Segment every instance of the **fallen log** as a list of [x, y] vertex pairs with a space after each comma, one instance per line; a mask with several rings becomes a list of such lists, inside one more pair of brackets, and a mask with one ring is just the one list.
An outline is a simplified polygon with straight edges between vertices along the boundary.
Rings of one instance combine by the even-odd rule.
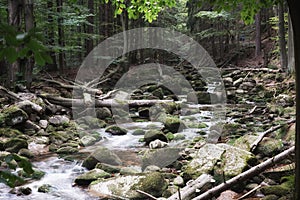
[[286, 158], [295, 151], [295, 147], [294, 146], [277, 155], [261, 163], [254, 167], [253, 167], [246, 171], [215, 187], [211, 189], [192, 199], [193, 200], [205, 200], [210, 199], [218, 195], [222, 192], [241, 182], [253, 177], [259, 174], [269, 168], [278, 163]]
[[272, 127], [264, 132], [262, 132], [256, 140], [251, 144], [250, 149], [251, 153], [252, 151], [253, 153], [256, 148], [266, 135], [277, 130], [287, 124], [295, 123], [295, 119], [293, 119], [288, 121], [284, 124], [277, 125], [273, 127]]
[[202, 174], [201, 176], [196, 179], [197, 180], [192, 181], [180, 191], [179, 191], [168, 198], [168, 200], [181, 200], [190, 199], [191, 197], [191, 195], [195, 194], [196, 190], [198, 190], [205, 186], [205, 185], [214, 181], [212, 178], [212, 176], [207, 174]]
[[[127, 100], [109, 99], [105, 99], [101, 100], [95, 99], [92, 105], [96, 107], [122, 107], [126, 105], [130, 107], [148, 107], [152, 106], [156, 104], [164, 103], [168, 103], [175, 102], [172, 100]], [[50, 103], [63, 106], [66, 107], [70, 107], [74, 106], [75, 107], [87, 106], [84, 99], [76, 99], [66, 98], [58, 96], [54, 96], [45, 94], [39, 94], [38, 96], [49, 101]]]

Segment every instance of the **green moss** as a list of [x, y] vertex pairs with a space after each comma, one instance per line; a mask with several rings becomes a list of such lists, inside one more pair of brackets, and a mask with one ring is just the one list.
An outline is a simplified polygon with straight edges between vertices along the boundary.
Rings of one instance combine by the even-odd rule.
[[22, 134], [19, 130], [11, 128], [0, 128], [0, 136], [3, 137], [9, 137], [13, 138], [11, 137], [16, 137], [22, 135]]
[[148, 174], [148, 175], [140, 180], [137, 184], [133, 185], [131, 189], [134, 190], [140, 190], [148, 193], [156, 197], [160, 197], [164, 191], [165, 190], [166, 190], [168, 185], [161, 173], [157, 172], [155, 172]]

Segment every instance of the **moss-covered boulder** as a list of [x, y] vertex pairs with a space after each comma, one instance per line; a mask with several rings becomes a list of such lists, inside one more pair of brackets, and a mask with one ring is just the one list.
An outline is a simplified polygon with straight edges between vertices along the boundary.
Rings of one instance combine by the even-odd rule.
[[[133, 185], [132, 189], [139, 190], [143, 191], [156, 197], [161, 197], [164, 191], [167, 189], [168, 185], [167, 181], [164, 178], [161, 173], [157, 172], [153, 172], [149, 174], [139, 180], [139, 182], [134, 185]], [[136, 198], [145, 199], [145, 196], [141, 194], [136, 197]]]
[[96, 180], [101, 178], [105, 179], [111, 177], [111, 175], [103, 170], [95, 168], [95, 169], [92, 170], [80, 175], [75, 179], [75, 183], [79, 185], [88, 185], [92, 182]]
[[28, 117], [27, 113], [18, 107], [13, 105], [6, 108], [4, 108], [0, 114], [0, 126], [1, 124], [4, 125], [12, 126], [25, 122], [28, 118]]
[[9, 139], [6, 143], [5, 141], [4, 146], [5, 151], [11, 152], [14, 153], [18, 153], [21, 149], [26, 148], [26, 149], [28, 148], [28, 144], [27, 140], [19, 138], [11, 138], [13, 139]]
[[96, 110], [96, 114], [97, 118], [102, 119], [102, 120], [107, 118], [111, 118], [112, 116], [112, 114], [109, 108], [105, 107], [101, 107], [103, 108], [97, 108]]
[[61, 147], [56, 150], [56, 153], [61, 154], [67, 154], [65, 155], [77, 153], [79, 151], [78, 148], [75, 148], [71, 146], [64, 146], [66, 147]]
[[271, 138], [269, 137], [265, 137], [259, 144], [257, 147], [256, 151], [259, 153], [260, 153], [265, 156], [271, 157], [278, 154], [279, 153], [283, 150], [283, 144], [282, 140], [278, 139]]
[[105, 129], [105, 132], [111, 133], [113, 135], [126, 135], [128, 131], [124, 128], [114, 125], [110, 126]]
[[[131, 188], [137, 183], [145, 176], [132, 175], [128, 175], [126, 176], [120, 176], [107, 179], [100, 179], [91, 183], [89, 186], [89, 192], [97, 194], [101, 197], [106, 196], [112, 197], [113, 196], [121, 196], [128, 199], [138, 199], [139, 193], [135, 192], [137, 191]], [[145, 197], [141, 198], [145, 200]]]
[[90, 170], [94, 168], [97, 164], [98, 163], [104, 163], [112, 165], [121, 165], [122, 163], [122, 162], [118, 156], [110, 150], [104, 147], [99, 147], [83, 161], [83, 167], [85, 167]]
[[94, 144], [98, 141], [97, 138], [94, 137], [90, 135], [87, 135], [83, 136], [80, 140], [80, 142], [82, 146], [90, 146]]
[[166, 129], [171, 132], [174, 133], [176, 133], [180, 131], [184, 128], [186, 127], [182, 120], [178, 119], [180, 118], [176, 116], [167, 116], [165, 119], [164, 123], [165, 127], [165, 129]]
[[142, 194], [139, 193], [135, 190], [141, 190], [150, 194], [156, 197], [161, 197], [163, 193], [167, 188], [167, 182], [161, 174], [157, 172], [153, 172], [145, 176], [143, 175], [140, 176], [136, 175], [131, 175], [115, 177], [107, 179], [100, 179], [90, 184], [89, 189], [92, 192], [98, 194], [102, 196], [121, 196], [128, 199], [137, 200], [143, 200], [148, 198]]
[[153, 141], [157, 139], [162, 140], [160, 141], [168, 142], [168, 140], [166, 136], [161, 130], [152, 129], [147, 131], [146, 132], [144, 135], [144, 140], [147, 146], [151, 141]]
[[206, 144], [199, 149], [192, 160], [187, 166], [185, 172], [188, 175], [193, 178], [195, 178], [204, 173], [214, 173], [217, 180], [216, 176], [221, 175], [223, 176], [223, 172], [226, 177], [231, 177], [235, 176], [239, 174], [244, 171], [250, 162], [256, 159], [253, 154], [249, 152], [230, 145], [219, 143], [221, 144]]

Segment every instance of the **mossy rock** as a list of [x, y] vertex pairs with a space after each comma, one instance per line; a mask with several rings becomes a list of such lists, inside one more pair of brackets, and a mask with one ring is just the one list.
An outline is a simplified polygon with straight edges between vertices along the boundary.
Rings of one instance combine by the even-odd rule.
[[136, 136], [140, 135], [144, 135], [145, 134], [145, 130], [141, 129], [137, 129], [133, 131], [132, 134], [132, 135], [136, 135]]
[[17, 137], [23, 135], [23, 133], [16, 129], [10, 128], [0, 128], [0, 137], [12, 137], [10, 138]]
[[111, 133], [113, 135], [126, 135], [128, 131], [124, 128], [114, 125], [110, 126], [105, 129], [105, 132]]
[[104, 163], [117, 166], [122, 164], [122, 162], [118, 156], [110, 150], [104, 147], [100, 147], [98, 148], [84, 160], [82, 166], [85, 167], [90, 170], [93, 169], [94, 169], [98, 162], [99, 163]]
[[10, 139], [6, 142], [4, 144], [4, 149], [9, 152], [16, 153], [18, 153], [21, 149], [25, 148], [28, 149], [28, 145], [27, 140], [19, 138], [14, 138]]
[[78, 148], [77, 148], [66, 146], [67, 147], [62, 147], [57, 149], [56, 152], [56, 153], [61, 154], [73, 154], [78, 152], [79, 151]]
[[180, 117], [174, 116], [167, 116], [165, 119], [164, 123], [165, 127], [165, 129], [166, 129], [171, 132], [174, 133], [176, 133], [180, 131], [184, 128], [185, 128], [185, 126], [183, 122], [178, 118]]
[[0, 117], [0, 122], [4, 123], [2, 122], [4, 121], [6, 125], [11, 126], [15, 126], [13, 125], [19, 124], [26, 121], [28, 118], [28, 116], [26, 112], [16, 106], [12, 105], [14, 106], [11, 106], [2, 110], [2, 113]]
[[[147, 175], [143, 178], [139, 180], [140, 181], [131, 188], [134, 190], [140, 190], [150, 194], [156, 197], [161, 197], [164, 191], [167, 189], [168, 185], [167, 181], [164, 178], [161, 173], [157, 172], [154, 172]], [[141, 200], [144, 196], [145, 199], [145, 195], [141, 195]]]
[[157, 130], [154, 129], [146, 131], [146, 133], [144, 135], [144, 140], [147, 146], [151, 141], [153, 141], [157, 139], [162, 140], [160, 141], [168, 142], [168, 140], [165, 134], [160, 130]]
[[103, 170], [95, 168], [95, 169], [92, 170], [80, 175], [75, 179], [75, 183], [79, 185], [88, 185], [92, 182], [98, 179], [105, 179], [111, 177], [111, 175]]
[[49, 193], [51, 191], [52, 187], [50, 184], [45, 184], [41, 185], [38, 189], [38, 192], [45, 193]]

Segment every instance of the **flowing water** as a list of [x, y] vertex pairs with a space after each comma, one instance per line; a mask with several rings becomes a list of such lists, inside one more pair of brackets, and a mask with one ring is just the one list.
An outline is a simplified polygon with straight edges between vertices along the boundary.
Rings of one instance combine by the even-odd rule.
[[[88, 200], [99, 199], [88, 193], [87, 188], [81, 188], [77, 186], [73, 186], [73, 182], [76, 177], [86, 171], [81, 165], [81, 163], [68, 161], [53, 156], [32, 163], [36, 168], [46, 173], [42, 179], [25, 185], [22, 187], [29, 187], [32, 189], [32, 193], [26, 197], [26, 195], [18, 196], [9, 192], [12, 189], [0, 183], [0, 200], [24, 200], [48, 200]], [[98, 132], [104, 139], [92, 146], [86, 147], [81, 152], [89, 153], [98, 147], [103, 146], [108, 148], [115, 152], [122, 160], [125, 166], [139, 165], [140, 161], [137, 153], [142, 149], [146, 149], [143, 143], [139, 142], [139, 139], [143, 137], [132, 134], [134, 130], [139, 129], [147, 130], [156, 128], [161, 129], [164, 125], [159, 122], [148, 122], [133, 122], [121, 125], [129, 131], [126, 135], [118, 136], [113, 136], [105, 132], [105, 129], [99, 129]], [[188, 120], [186, 121], [194, 120], [195, 123], [204, 122], [208, 125], [208, 127], [199, 129], [200, 128], [188, 128], [184, 129], [179, 133], [185, 136], [185, 139], [191, 139], [200, 134], [196, 132], [203, 131], [209, 133], [209, 128], [215, 123], [213, 119], [215, 115], [212, 111], [213, 108], [208, 105], [206, 105], [204, 110], [203, 105], [189, 105], [188, 109], [197, 109], [200, 111], [193, 114], [187, 114], [180, 117], [183, 121]], [[49, 193], [44, 193], [38, 192], [38, 188], [44, 184], [48, 184], [51, 185], [51, 189]], [[180, 141], [170, 142], [170, 146], [176, 146]]]

